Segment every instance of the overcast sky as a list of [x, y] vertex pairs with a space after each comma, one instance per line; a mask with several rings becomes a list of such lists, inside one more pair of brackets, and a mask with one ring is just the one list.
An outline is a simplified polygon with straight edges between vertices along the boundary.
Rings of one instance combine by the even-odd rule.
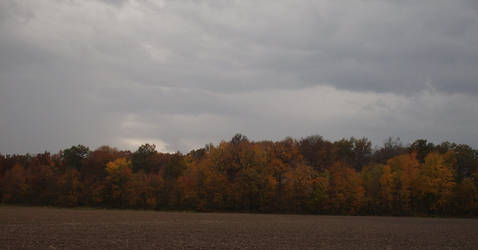
[[423, 137], [434, 142], [452, 141], [478, 147], [478, 1], [474, 0], [362, 0], [316, 0], [310, 1], [256, 0], [196, 0], [172, 1], [132, 0], [128, 1], [56, 0], [0, 0], [0, 153], [38, 153], [46, 150], [54, 152], [72, 145], [83, 144], [93, 149], [104, 144], [134, 150], [144, 142], [154, 143], [160, 151], [186, 151], [231, 138], [237, 131], [254, 140], [270, 139], [279, 140], [289, 136], [297, 138], [318, 134], [330, 140], [353, 136], [370, 138], [375, 145], [381, 145], [388, 136], [399, 137], [404, 144]]

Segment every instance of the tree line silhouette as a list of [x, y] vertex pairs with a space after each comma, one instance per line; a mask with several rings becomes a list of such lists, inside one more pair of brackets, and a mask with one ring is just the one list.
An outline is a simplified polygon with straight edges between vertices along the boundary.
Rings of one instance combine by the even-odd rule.
[[368, 215], [437, 215], [470, 216], [478, 215], [478, 151], [469, 146], [446, 142], [436, 145], [425, 140], [418, 140], [407, 146], [403, 146], [398, 139], [389, 138], [383, 146], [372, 149], [372, 143], [366, 138], [350, 138], [331, 142], [319, 136], [311, 136], [297, 140], [290, 138], [275, 142], [271, 141], [253, 142], [241, 134], [237, 134], [229, 142], [223, 141], [218, 145], [209, 144], [186, 154], [157, 152], [154, 145], [144, 144], [134, 152], [118, 150], [108, 146], [102, 146], [93, 151], [83, 145], [73, 146], [56, 154], [45, 153], [34, 155], [0, 155], [0, 200], [5, 204], [46, 205], [72, 207], [80, 206], [153, 209], [187, 209], [203, 211], [233, 211]]

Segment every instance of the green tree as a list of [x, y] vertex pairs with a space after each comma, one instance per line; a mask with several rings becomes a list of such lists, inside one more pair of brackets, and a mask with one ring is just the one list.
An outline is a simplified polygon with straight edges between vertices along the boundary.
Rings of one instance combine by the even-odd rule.
[[377, 214], [381, 213], [381, 208], [380, 204], [381, 200], [381, 197], [380, 193], [382, 189], [381, 188], [380, 178], [382, 177], [384, 165], [380, 164], [371, 164], [373, 165], [368, 165], [363, 168], [361, 172], [362, 181], [365, 191], [365, 195], [363, 201], [363, 209], [369, 214]]
[[418, 139], [409, 146], [409, 153], [416, 152], [416, 156], [418, 161], [421, 163], [423, 163], [427, 155], [435, 150], [435, 145], [432, 143], [424, 139]]
[[90, 151], [88, 147], [81, 145], [77, 145], [63, 151], [63, 162], [65, 166], [68, 166], [76, 168], [77, 170], [81, 170], [83, 164], [86, 159], [88, 158]]
[[330, 175], [327, 169], [323, 171], [317, 177], [312, 180], [312, 184], [311, 205], [311, 212], [316, 213], [327, 213], [329, 210], [329, 197]]
[[380, 200], [379, 198], [380, 205], [382, 212], [389, 213], [391, 212], [393, 207], [394, 193], [394, 188], [395, 190], [394, 183], [395, 176], [392, 172], [390, 166], [386, 165], [387, 166], [384, 166], [382, 170], [382, 174], [379, 180], [380, 189], [379, 194]]
[[132, 168], [134, 172], [143, 171], [147, 173], [149, 173], [155, 170], [155, 166], [157, 154], [156, 147], [154, 144], [142, 144], [138, 149], [138, 150], [133, 153], [132, 158]]

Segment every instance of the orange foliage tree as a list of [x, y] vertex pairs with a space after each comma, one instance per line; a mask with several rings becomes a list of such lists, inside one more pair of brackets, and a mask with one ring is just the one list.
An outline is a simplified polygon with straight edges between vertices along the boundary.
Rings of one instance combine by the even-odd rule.
[[4, 176], [2, 183], [2, 189], [3, 193], [2, 202], [11, 203], [22, 203], [26, 201], [26, 194], [29, 188], [26, 178], [26, 174], [24, 169], [21, 165], [17, 164], [9, 170], [7, 170]]
[[392, 172], [393, 176], [393, 183], [392, 187], [393, 199], [393, 207], [394, 213], [403, 214], [408, 214], [412, 211], [415, 204], [417, 200], [418, 192], [418, 181], [420, 164], [416, 158], [416, 154], [404, 154], [394, 157], [387, 161], [387, 166], [389, 166]]
[[340, 162], [336, 162], [332, 167], [330, 171], [330, 203], [332, 211], [336, 213], [345, 214], [357, 214], [360, 210], [362, 201], [365, 191], [362, 184], [361, 176], [353, 169], [344, 163]]

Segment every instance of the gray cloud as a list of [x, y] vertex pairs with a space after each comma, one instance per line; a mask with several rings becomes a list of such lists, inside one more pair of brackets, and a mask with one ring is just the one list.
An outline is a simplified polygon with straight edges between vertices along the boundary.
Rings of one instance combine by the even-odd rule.
[[450, 140], [477, 146], [478, 102], [478, 9], [475, 1], [388, 1], [382, 0], [346, 1], [152, 1], [148, 0], [126, 1], [7, 1], [0, 2], [0, 153], [53, 151], [78, 143], [96, 147], [104, 143], [132, 149], [142, 142], [154, 141], [167, 151], [186, 150], [228, 138], [236, 132], [242, 132], [254, 139], [280, 139], [288, 135], [298, 137], [319, 133], [332, 140], [344, 136], [367, 136], [377, 143], [389, 136], [400, 136], [405, 142], [424, 136], [435, 141]]

